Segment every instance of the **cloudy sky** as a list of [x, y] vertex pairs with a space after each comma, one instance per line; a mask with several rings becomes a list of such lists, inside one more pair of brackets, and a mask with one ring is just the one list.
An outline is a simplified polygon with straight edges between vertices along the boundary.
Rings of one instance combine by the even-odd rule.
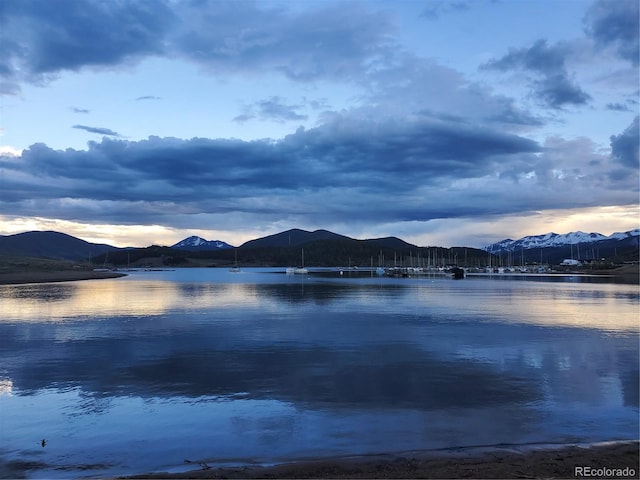
[[191, 234], [235, 244], [291, 228], [324, 229], [358, 238], [395, 235], [419, 245], [480, 246], [508, 237], [579, 230], [609, 234], [639, 227], [638, 128], [638, 0], [368, 0], [364, 1], [50, 0], [5, 0], [0, 5], [0, 235], [39, 229], [59, 230], [92, 241], [124, 245], [172, 244]]

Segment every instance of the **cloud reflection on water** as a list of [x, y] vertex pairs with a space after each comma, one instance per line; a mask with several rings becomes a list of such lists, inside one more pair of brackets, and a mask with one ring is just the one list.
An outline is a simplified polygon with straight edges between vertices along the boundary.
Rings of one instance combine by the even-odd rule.
[[[262, 277], [233, 277], [234, 281], [169, 281], [145, 277], [80, 283], [0, 287], [0, 385], [10, 385], [11, 394], [0, 398], [11, 415], [11, 441], [18, 446], [46, 425], [54, 442], [65, 441], [68, 454], [94, 464], [95, 452], [83, 439], [104, 449], [106, 458], [126, 458], [130, 449], [154, 440], [148, 454], [178, 464], [184, 454], [174, 441], [180, 438], [199, 459], [209, 455], [265, 458], [332, 454], [512, 442], [595, 440], [637, 437], [638, 385], [637, 300], [629, 286], [544, 284], [477, 280], [390, 281], [386, 279], [311, 279], [278, 275]], [[600, 316], [614, 308], [618, 322], [601, 321]], [[148, 470], [149, 462], [136, 457], [126, 461]], [[197, 271], [182, 274], [197, 278]]]
[[361, 308], [394, 314], [415, 314], [424, 309], [432, 313], [440, 312], [448, 316], [456, 312], [465, 315], [472, 313], [479, 320], [518, 322], [549, 326], [567, 326], [625, 332], [639, 330], [637, 315], [629, 309], [640, 304], [640, 294], [634, 285], [578, 283], [553, 283], [551, 289], [548, 283], [516, 281], [509, 282], [480, 279], [466, 280], [463, 289], [452, 288], [447, 282], [422, 280], [401, 284], [384, 282], [385, 279], [361, 279], [351, 282], [315, 282], [296, 277], [293, 281], [284, 281], [280, 278], [268, 283], [233, 283], [144, 280], [139, 278], [134, 280], [45, 284], [13, 286], [0, 286], [0, 311], [6, 321], [45, 321], [86, 318], [93, 319], [113, 315], [139, 317], [185, 311], [253, 307], [268, 311], [274, 311], [290, 305], [322, 305], [330, 312]]
[[[530, 284], [455, 283], [451, 282], [386, 284], [284, 281], [280, 278], [268, 283], [176, 283], [164, 281], [114, 281], [7, 287], [1, 304], [5, 320], [0, 325], [7, 350], [21, 353], [10, 362], [13, 382], [21, 391], [33, 391], [57, 384], [77, 384], [98, 395], [208, 395], [225, 396], [247, 391], [252, 398], [279, 398], [295, 402], [371, 405], [397, 404], [420, 408], [540, 401], [546, 388], [548, 398], [574, 396], [584, 401], [599, 394], [593, 386], [606, 373], [617, 375], [623, 366], [622, 392], [633, 391], [632, 359], [638, 356], [630, 344], [625, 350], [592, 322], [616, 305], [618, 314], [616, 323], [605, 322], [606, 328], [628, 333], [631, 318], [624, 304], [626, 286], [589, 285], [564, 287]], [[577, 318], [591, 328], [575, 330]], [[634, 395], [625, 392], [626, 401], [633, 403]], [[51, 325], [50, 320], [63, 320], [63, 324]], [[621, 361], [620, 355], [632, 356]]]

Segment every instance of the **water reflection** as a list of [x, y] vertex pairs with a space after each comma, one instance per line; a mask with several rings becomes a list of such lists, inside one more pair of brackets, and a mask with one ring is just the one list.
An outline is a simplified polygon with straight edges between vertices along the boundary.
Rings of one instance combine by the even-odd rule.
[[2, 297], [20, 300], [33, 300], [39, 302], [46, 302], [66, 300], [72, 298], [78, 285], [70, 283], [58, 283], [56, 284], [37, 284], [21, 285], [18, 287], [3, 287]]
[[[638, 296], [634, 286], [519, 282], [424, 280], [289, 278], [281, 276], [245, 277], [252, 281], [197, 280], [193, 271], [187, 281], [157, 277], [136, 277], [96, 282], [0, 288], [0, 409], [4, 411], [0, 455], [33, 457], [34, 439], [41, 440], [43, 427], [63, 456], [46, 460], [57, 466], [71, 456], [86, 465], [122, 464], [142, 471], [153, 469], [152, 456], [179, 465], [185, 457], [210, 458], [258, 458], [268, 461], [276, 458], [497, 443], [638, 438]], [[131, 450], [146, 452], [133, 458]]]
[[128, 280], [19, 286], [0, 286], [0, 314], [5, 321], [56, 321], [82, 318], [93, 319], [115, 315], [136, 317], [159, 316], [173, 312], [217, 309], [258, 308], [269, 312], [293, 305], [309, 308], [316, 306], [341, 311], [357, 308], [393, 314], [412, 314], [423, 309], [448, 315], [455, 311], [463, 315], [472, 314], [494, 321], [521, 322], [544, 325], [588, 327], [618, 331], [638, 331], [637, 312], [632, 310], [640, 301], [638, 286], [613, 284], [554, 284], [473, 278], [461, 283], [438, 280], [389, 281], [377, 278], [340, 281], [328, 279], [287, 278], [283, 275], [267, 275], [268, 282], [228, 283], [218, 280], [214, 282], [183, 282], [138, 278]]
[[[539, 401], [547, 388], [549, 398], [561, 401], [602, 402], [606, 393], [623, 397], [620, 388], [597, 389], [598, 379], [606, 375], [619, 376], [622, 391], [637, 392], [637, 351], [633, 339], [623, 342], [619, 339], [589, 333], [554, 332], [553, 338], [534, 329], [523, 331], [523, 327], [495, 326], [486, 332], [487, 337], [506, 340], [509, 344], [501, 346], [500, 341], [484, 342], [482, 337], [474, 339], [474, 329], [467, 327], [425, 327], [413, 340], [392, 334], [390, 325], [376, 326], [376, 320], [366, 317], [357, 322], [363, 325], [370, 320], [372, 330], [357, 343], [344, 340], [350, 329], [333, 324], [329, 327], [338, 340], [331, 342], [328, 336], [300, 335], [300, 342], [291, 342], [292, 332], [282, 332], [282, 342], [255, 318], [245, 324], [253, 333], [239, 335], [229, 323], [210, 330], [202, 326], [181, 334], [132, 335], [104, 336], [47, 345], [48, 341], [23, 341], [20, 336], [9, 336], [5, 348], [18, 355], [2, 363], [10, 371], [13, 389], [28, 394], [57, 385], [77, 385], [96, 395], [181, 396], [233, 396], [240, 392], [248, 398], [277, 398], [284, 401], [358, 407], [393, 405], [414, 408], [441, 408], [498, 403]], [[626, 394], [627, 402], [632, 402], [634, 397]]]

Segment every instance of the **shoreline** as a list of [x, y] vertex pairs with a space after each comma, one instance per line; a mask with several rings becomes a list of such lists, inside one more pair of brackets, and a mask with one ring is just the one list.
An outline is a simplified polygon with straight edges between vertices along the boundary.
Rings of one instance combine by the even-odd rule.
[[[42, 283], [75, 281], [116, 278], [127, 276], [127, 274], [120, 271], [65, 270], [35, 270], [13, 271], [0, 273], [0, 285], [12, 285]], [[614, 270], [609, 271], [587, 272], [557, 272], [541, 274], [506, 273], [501, 274], [487, 273], [467, 273], [466, 276], [480, 278], [500, 278], [513, 277], [517, 278], [532, 277], [550, 277], [571, 276], [596, 277], [607, 277], [619, 280], [622, 283], [640, 283], [640, 278], [635, 270], [621, 272]], [[181, 267], [185, 269], [194, 267]]]
[[0, 273], [0, 285], [12, 285], [38, 283], [60, 282], [117, 278], [125, 276], [127, 274], [116, 272], [106, 272], [63, 270], [52, 270], [50, 271], [27, 271]]
[[[337, 457], [297, 461], [268, 466], [213, 467], [214, 461], [184, 461], [188, 464], [200, 465], [200, 468], [183, 472], [159, 472], [115, 477], [121, 479], [260, 479], [269, 478], [274, 479], [305, 478], [328, 479], [381, 478], [396, 479], [415, 478], [444, 479], [463, 478], [492, 479], [523, 478], [580, 478], [575, 468], [590, 469], [591, 475], [584, 475], [584, 478], [640, 478], [639, 453], [640, 441], [605, 442], [587, 445], [575, 444], [553, 446], [547, 445], [475, 447], [369, 455]], [[603, 474], [594, 476], [596, 469]]]

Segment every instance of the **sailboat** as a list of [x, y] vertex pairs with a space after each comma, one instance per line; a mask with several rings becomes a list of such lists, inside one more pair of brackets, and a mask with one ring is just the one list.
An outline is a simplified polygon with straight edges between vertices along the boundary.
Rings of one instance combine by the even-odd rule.
[[302, 258], [302, 263], [301, 267], [290, 267], [286, 269], [286, 273], [289, 274], [306, 274], [308, 273], [308, 269], [304, 267], [304, 249], [302, 249], [302, 254], [301, 252]]
[[238, 266], [237, 255], [237, 250], [234, 251], [235, 255], [235, 262], [233, 267], [228, 270], [231, 272], [236, 273], [241, 272], [241, 270]]

